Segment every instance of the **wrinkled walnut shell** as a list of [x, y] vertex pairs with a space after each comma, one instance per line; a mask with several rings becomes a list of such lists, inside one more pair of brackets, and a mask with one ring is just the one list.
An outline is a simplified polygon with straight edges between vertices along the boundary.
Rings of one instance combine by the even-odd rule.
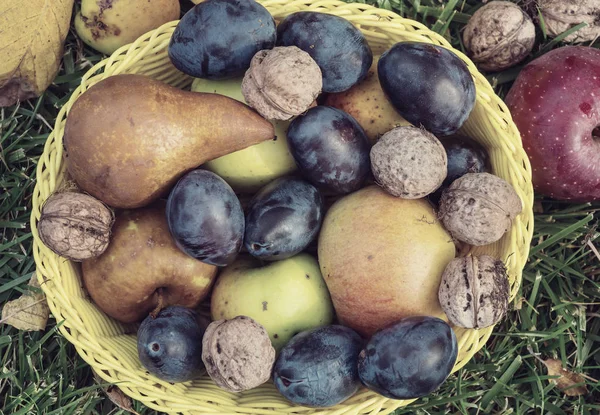
[[372, 172], [377, 183], [387, 192], [394, 196], [406, 199], [416, 199], [421, 198], [435, 191], [441, 185], [447, 174], [447, 157], [445, 149], [439, 140], [432, 134], [425, 130], [411, 126], [401, 126], [393, 129], [384, 134], [372, 148], [370, 154]]
[[487, 71], [499, 71], [515, 65], [527, 57], [533, 48], [535, 41], [535, 27], [529, 16], [515, 4], [507, 1], [492, 1], [477, 10], [470, 19], [463, 32], [463, 42], [473, 61], [480, 68]]
[[287, 120], [306, 111], [321, 92], [322, 86], [322, 74], [319, 67], [309, 54], [293, 45], [286, 47], [276, 47], [271, 50], [262, 50], [255, 54], [242, 82], [242, 93], [247, 103], [265, 118], [271, 120]]
[[231, 392], [240, 392], [257, 387], [269, 380], [275, 360], [275, 350], [264, 327], [249, 317], [239, 316], [229, 320], [220, 320], [212, 322], [206, 330], [202, 342], [202, 358], [208, 374], [219, 387]]
[[600, 36], [600, 2], [597, 0], [540, 0], [539, 5], [540, 11], [545, 23], [547, 32], [551, 37], [555, 37], [569, 29], [583, 22], [588, 23], [586, 26], [566, 37], [563, 41], [570, 43], [591, 42]]
[[40, 238], [45, 245], [55, 253], [72, 261], [81, 261], [101, 255], [107, 249], [110, 239], [110, 233], [114, 220], [113, 212], [99, 200], [86, 194], [71, 192], [56, 193], [49, 197], [43, 206], [40, 219], [37, 226]]
[[479, 329], [491, 326], [499, 322], [506, 313], [508, 308], [510, 292], [506, 267], [503, 262], [486, 255], [456, 258], [449, 263], [443, 272], [439, 292], [439, 301], [450, 322], [458, 327]]
[[439, 216], [444, 226], [455, 239], [476, 246], [486, 245], [498, 241], [512, 226], [513, 219], [522, 211], [522, 202], [513, 188], [509, 183], [497, 176], [487, 173], [469, 173], [454, 181], [442, 194], [439, 207]]

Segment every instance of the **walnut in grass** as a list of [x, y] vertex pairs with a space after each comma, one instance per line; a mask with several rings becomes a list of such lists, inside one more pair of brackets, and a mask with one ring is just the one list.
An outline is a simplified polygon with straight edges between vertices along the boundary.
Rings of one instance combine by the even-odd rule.
[[397, 197], [405, 199], [416, 199], [424, 197], [433, 192], [441, 185], [447, 174], [447, 157], [445, 149], [439, 140], [432, 134], [423, 129], [410, 126], [396, 127], [384, 134], [372, 148], [370, 154], [372, 172], [377, 183], [387, 192]]
[[254, 56], [242, 82], [242, 92], [247, 103], [265, 118], [272, 120], [288, 120], [295, 116], [303, 113], [310, 107], [321, 92], [322, 86], [322, 74], [319, 67], [309, 54], [293, 45], [286, 47], [276, 47], [271, 50], [261, 50]]
[[600, 36], [600, 1], [596, 0], [539, 0], [539, 7], [547, 32], [551, 37], [555, 37], [575, 26], [582, 23], [587, 23], [587, 26], [582, 28], [566, 37], [563, 41], [571, 43], [589, 42], [593, 41]]
[[503, 262], [487, 255], [456, 258], [447, 265], [443, 273], [438, 295], [441, 306], [451, 323], [459, 327], [480, 329], [494, 325], [505, 315], [508, 307], [510, 292], [506, 268]]
[[513, 220], [522, 210], [522, 202], [514, 189], [509, 183], [497, 176], [487, 173], [469, 173], [454, 181], [442, 194], [439, 207], [439, 216], [444, 226], [456, 240], [476, 246], [486, 245], [498, 241], [512, 226]]
[[523, 60], [532, 51], [535, 41], [535, 27], [529, 16], [516, 4], [506, 1], [492, 1], [477, 10], [470, 19], [463, 33], [463, 42], [473, 61], [480, 68], [487, 71], [499, 71], [515, 65]]
[[264, 327], [249, 317], [239, 316], [229, 320], [220, 320], [212, 322], [206, 330], [202, 342], [202, 358], [208, 374], [219, 387], [231, 392], [242, 392], [259, 386], [269, 380], [275, 360], [275, 352], [268, 334]]
[[50, 196], [42, 207], [41, 216], [37, 227], [40, 238], [46, 246], [59, 255], [73, 261], [81, 261], [101, 255], [108, 248], [111, 228], [114, 221], [114, 216], [112, 211], [100, 201], [90, 195], [74, 192], [60, 192]]

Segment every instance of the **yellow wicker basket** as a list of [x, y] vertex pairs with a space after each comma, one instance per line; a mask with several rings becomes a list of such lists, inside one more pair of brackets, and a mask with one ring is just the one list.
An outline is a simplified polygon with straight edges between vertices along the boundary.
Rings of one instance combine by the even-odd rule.
[[[333, 408], [322, 410], [292, 405], [282, 397], [271, 383], [240, 394], [229, 393], [219, 389], [207, 376], [196, 381], [172, 385], [147, 374], [138, 361], [135, 334], [128, 333], [125, 327], [100, 312], [89, 299], [81, 286], [79, 266], [56, 255], [42, 244], [38, 236], [37, 227], [42, 203], [65, 181], [65, 165], [62, 141], [66, 117], [75, 100], [92, 85], [112, 75], [127, 73], [143, 74], [182, 88], [188, 87], [193, 80], [176, 70], [170, 63], [167, 53], [167, 46], [177, 22], [170, 22], [140, 38], [132, 44], [124, 47], [89, 70], [68, 102], [59, 113], [54, 130], [47, 142], [37, 170], [37, 184], [34, 192], [31, 225], [34, 238], [34, 252], [38, 278], [47, 297], [50, 308], [57, 321], [64, 321], [59, 330], [76, 348], [81, 357], [107, 382], [117, 383], [126, 394], [161, 412], [192, 414], [215, 413], [274, 414], [360, 414], [389, 413], [411, 401], [390, 400], [364, 389], [347, 401]], [[489, 152], [494, 172], [512, 184], [524, 203], [524, 211], [515, 221], [512, 229], [496, 244], [476, 249], [475, 253], [488, 253], [506, 261], [509, 274], [512, 300], [517, 292], [528, 253], [533, 231], [533, 194], [529, 161], [522, 147], [519, 134], [504, 103], [497, 97], [489, 84], [467, 57], [454, 50], [467, 64], [476, 81], [477, 95], [476, 107], [461, 131], [483, 144]], [[379, 54], [398, 41], [421, 41], [452, 48], [445, 39], [417, 22], [402, 18], [395, 13], [362, 4], [349, 4], [335, 0], [259, 0], [278, 21], [295, 11], [310, 10], [343, 16], [357, 26], [366, 36], [375, 54]], [[489, 338], [492, 328], [481, 330], [456, 329], [460, 349], [455, 371], [467, 363]]]

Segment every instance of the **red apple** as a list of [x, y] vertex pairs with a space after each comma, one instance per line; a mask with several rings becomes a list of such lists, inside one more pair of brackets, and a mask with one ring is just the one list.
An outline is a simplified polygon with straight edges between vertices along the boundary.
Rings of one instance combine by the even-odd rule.
[[534, 188], [537, 192], [556, 199], [580, 201], [600, 200], [600, 135], [596, 129], [600, 124], [600, 50], [591, 47], [567, 46], [549, 52], [528, 64], [520, 73], [505, 100], [522, 137], [523, 145], [532, 164]]

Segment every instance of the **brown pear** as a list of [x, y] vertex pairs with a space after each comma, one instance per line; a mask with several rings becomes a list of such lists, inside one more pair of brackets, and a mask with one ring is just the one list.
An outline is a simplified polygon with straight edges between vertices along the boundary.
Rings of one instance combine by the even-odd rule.
[[139, 209], [118, 212], [113, 226], [110, 244], [104, 253], [98, 257], [83, 261], [82, 266], [82, 280], [87, 291], [98, 307], [108, 315], [119, 321], [127, 323], [140, 321], [155, 309], [175, 305], [194, 308], [208, 295], [217, 273], [217, 267], [202, 262], [187, 255], [177, 247], [169, 232], [163, 203], [159, 201], [151, 206]]
[[375, 185], [364, 188], [337, 201], [326, 214], [318, 240], [318, 257], [322, 274], [329, 290], [338, 319], [343, 324], [368, 337], [380, 329], [403, 318], [413, 316], [432, 316], [448, 320], [439, 302], [438, 292], [444, 268], [455, 257], [455, 246], [451, 237], [438, 220], [431, 204], [426, 199], [401, 199], [390, 195]]
[[178, 178], [186, 172], [208, 161], [275, 137], [273, 125], [245, 104], [219, 94], [184, 91], [142, 75], [118, 75], [109, 77], [93, 86], [78, 98], [68, 114], [64, 136], [68, 171], [83, 190], [115, 208], [134, 208], [144, 206], [167, 193]]

